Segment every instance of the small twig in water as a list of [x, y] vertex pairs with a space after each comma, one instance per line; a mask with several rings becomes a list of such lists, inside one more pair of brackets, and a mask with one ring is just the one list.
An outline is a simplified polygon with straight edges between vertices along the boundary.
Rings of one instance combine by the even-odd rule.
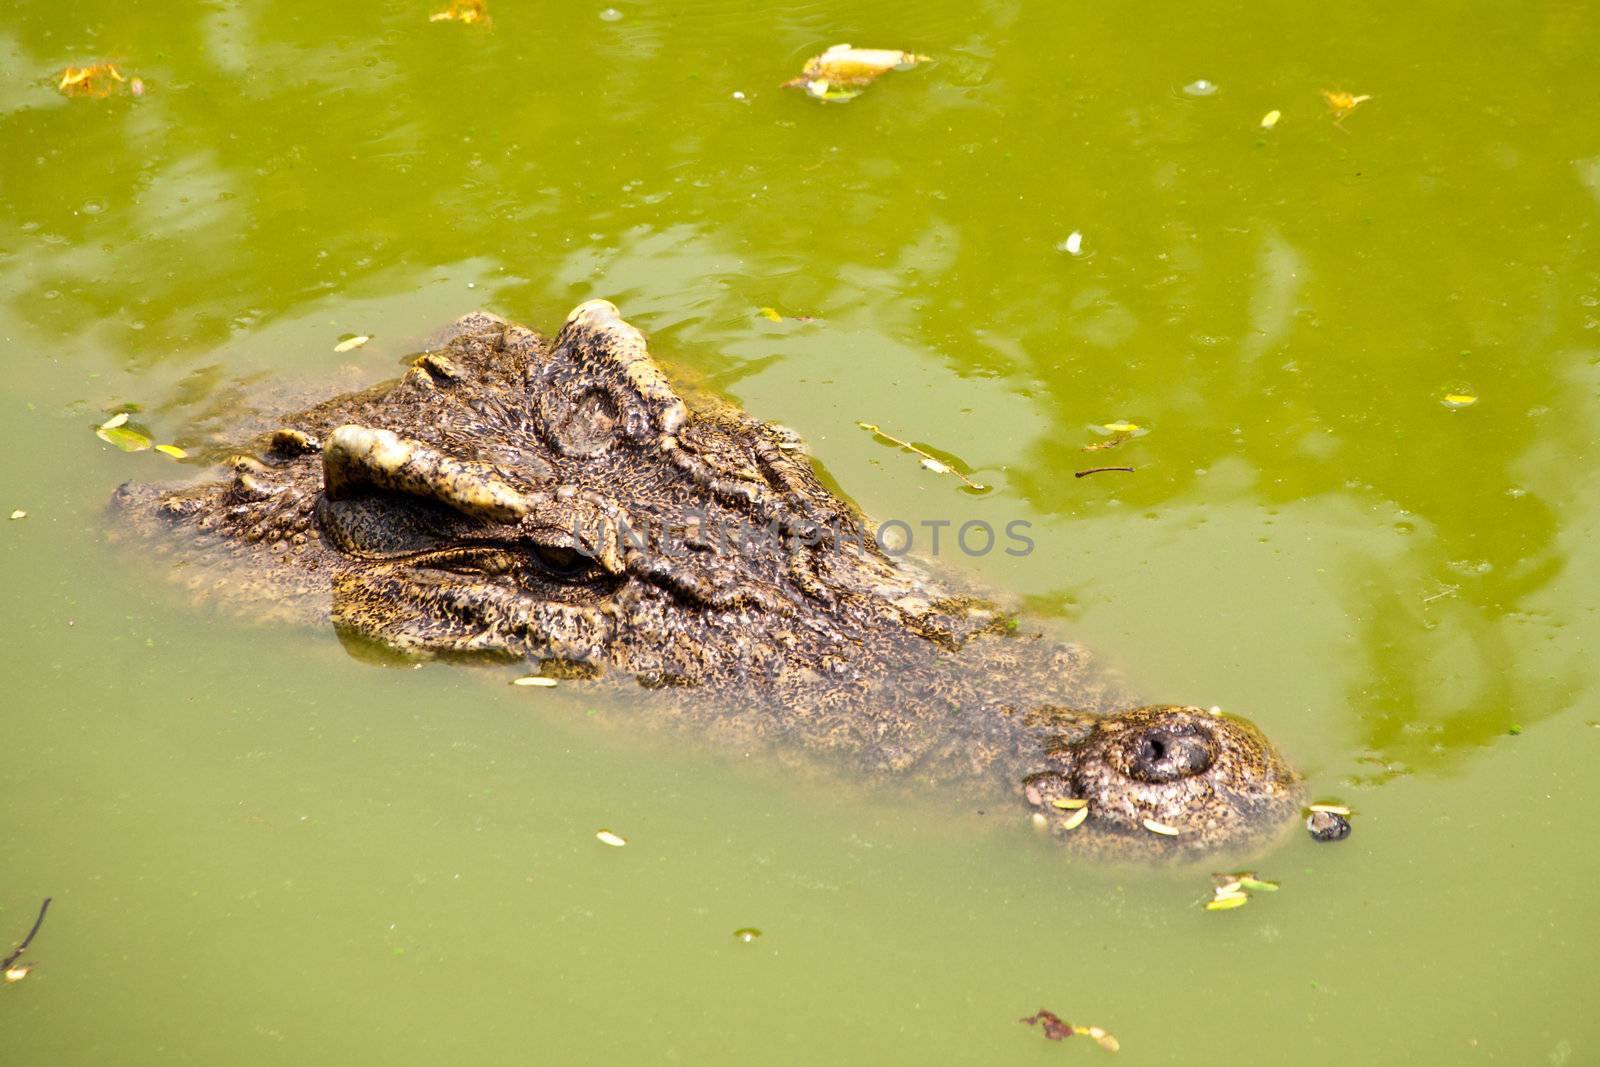
[[1074, 477], [1079, 478], [1098, 473], [1114, 471], [1131, 473], [1135, 472], [1135, 468], [1131, 466], [1101, 466], [1075, 472]]
[[9, 971], [12, 966], [26, 951], [41, 927], [52, 898], [46, 898], [41, 906], [37, 917], [31, 929], [13, 953], [0, 962], [0, 972]]
[[922, 457], [924, 467], [938, 473], [949, 473], [958, 479], [969, 488], [978, 492], [984, 492], [989, 487], [973, 481], [951, 466], [928, 452], [907, 441], [898, 438], [882, 430], [879, 426], [859, 420], [857, 426], [899, 447]]

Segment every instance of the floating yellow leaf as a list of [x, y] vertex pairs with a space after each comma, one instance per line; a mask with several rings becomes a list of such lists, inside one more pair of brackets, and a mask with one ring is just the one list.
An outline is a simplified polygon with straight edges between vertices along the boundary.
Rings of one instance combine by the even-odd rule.
[[1266, 113], [1262, 118], [1260, 122], [1260, 128], [1267, 130], [1273, 129], [1279, 121], [1281, 117], [1281, 113], [1277, 108]]
[[1076, 1033], [1091, 1038], [1105, 1050], [1114, 1053], [1120, 1049], [1120, 1045], [1116, 1038], [1100, 1027], [1096, 1026], [1088, 1027], [1073, 1027]]
[[27, 511], [19, 509], [12, 512], [9, 517], [13, 521], [22, 519], [26, 517]]
[[892, 70], [904, 70], [929, 61], [929, 57], [908, 52], [884, 49], [859, 49], [846, 44], [837, 44], [807, 61], [801, 76], [784, 83], [782, 87], [799, 89], [816, 99], [828, 101], [842, 101], [854, 98], [879, 77]]
[[370, 335], [353, 335], [342, 338], [332, 351], [336, 353], [344, 353], [365, 345], [372, 339]]
[[130, 415], [126, 412], [121, 412], [101, 424], [95, 431], [98, 437], [126, 452], [135, 452], [149, 449], [152, 444], [151, 439], [139, 432], [124, 426]]
[[1323, 90], [1321, 94], [1328, 103], [1330, 110], [1335, 116], [1335, 124], [1342, 127], [1343, 119], [1362, 103], [1373, 98], [1370, 94], [1355, 95], [1348, 92]]
[[1240, 875], [1240, 884], [1242, 888], [1249, 891], [1277, 892], [1280, 887], [1278, 883], [1259, 878], [1250, 873]]
[[1475, 395], [1467, 393], [1452, 393], [1444, 395], [1441, 399], [1441, 403], [1448, 408], [1457, 409], [1470, 406], [1478, 402], [1479, 398]]
[[1181, 831], [1177, 828], [1171, 826], [1151, 819], [1146, 818], [1141, 820], [1144, 828], [1153, 833], [1168, 836], [1178, 836]]
[[596, 838], [603, 843], [613, 847], [622, 847], [626, 845], [626, 839], [607, 829], [602, 829], [596, 833]]
[[447, 10], [431, 14], [429, 22], [454, 21], [464, 24], [485, 23], [489, 21], [485, 0], [452, 0]]
[[10, 967], [0, 973], [5, 983], [12, 984], [23, 980], [32, 970], [32, 964], [18, 964]]
[[773, 322], [782, 322], [784, 317], [773, 308], [764, 306], [759, 309], [759, 314]]
[[169, 444], [155, 445], [155, 450], [175, 459], [182, 459], [187, 458], [188, 454], [185, 450], [178, 446]]
[[1087, 818], [1089, 814], [1089, 810], [1086, 806], [1077, 809], [1066, 819], [1061, 823], [1061, 830], [1071, 830], [1075, 829], [1083, 823]]
[[1078, 798], [1059, 798], [1051, 801], [1052, 805], [1058, 809], [1069, 810], [1078, 810], [1086, 807], [1089, 803], [1086, 799]]
[[[127, 80], [112, 63], [97, 63], [84, 67], [68, 66], [56, 76], [56, 89], [64, 95], [71, 97], [102, 98], [121, 91]], [[141, 94], [144, 86], [142, 80], [139, 84]]]
[[1229, 910], [1243, 906], [1248, 903], [1249, 897], [1243, 893], [1233, 893], [1235, 894], [1220, 895], [1205, 904], [1205, 909], [1213, 911]]
[[1335, 804], [1313, 804], [1308, 806], [1307, 810], [1311, 812], [1323, 812], [1347, 817], [1353, 814], [1352, 810], [1346, 806]]
[[557, 679], [538, 675], [531, 675], [515, 678], [511, 684], [524, 687], [554, 687], [558, 684]]

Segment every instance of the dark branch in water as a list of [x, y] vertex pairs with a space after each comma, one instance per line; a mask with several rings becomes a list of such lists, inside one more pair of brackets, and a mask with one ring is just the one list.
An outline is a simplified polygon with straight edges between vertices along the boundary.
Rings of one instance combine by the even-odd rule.
[[24, 954], [41, 927], [52, 898], [46, 898], [41, 906], [37, 917], [31, 929], [13, 953], [0, 962], [0, 972], [7, 970]]
[[1135, 472], [1135, 468], [1131, 466], [1101, 466], [1075, 472], [1075, 478], [1081, 478], [1092, 474], [1111, 471], [1126, 472], [1131, 473]]

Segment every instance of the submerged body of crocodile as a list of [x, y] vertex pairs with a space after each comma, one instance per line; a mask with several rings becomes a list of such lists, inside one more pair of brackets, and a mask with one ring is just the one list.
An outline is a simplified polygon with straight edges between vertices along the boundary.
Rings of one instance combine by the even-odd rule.
[[1049, 831], [1074, 848], [1119, 856], [1187, 856], [1252, 847], [1281, 829], [1299, 805], [1299, 782], [1253, 725], [1215, 711], [1173, 706], [1134, 707], [1081, 648], [1015, 632], [1015, 620], [882, 553], [860, 517], [819, 483], [796, 435], [711, 401], [688, 406], [611, 304], [595, 300], [575, 310], [553, 343], [486, 313], [462, 318], [397, 382], [287, 416], [281, 429], [232, 460], [232, 478], [183, 486], [123, 486], [115, 500], [124, 517], [194, 590], [263, 616], [329, 620], [347, 637], [414, 654], [492, 654], [536, 661], [548, 675], [642, 684], [682, 723], [715, 740], [821, 758], [971, 797], [1010, 792]]

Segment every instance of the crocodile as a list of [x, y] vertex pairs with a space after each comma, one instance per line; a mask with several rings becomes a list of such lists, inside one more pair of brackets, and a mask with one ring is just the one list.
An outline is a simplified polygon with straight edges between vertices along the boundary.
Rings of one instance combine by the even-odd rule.
[[870, 522], [824, 485], [795, 431], [754, 419], [726, 401], [677, 390], [640, 334], [607, 300], [577, 306], [553, 340], [484, 311], [463, 317], [438, 335], [397, 380], [286, 415], [275, 430], [234, 447], [218, 474], [179, 485], [126, 484], [115, 493], [116, 524], [196, 595], [258, 618], [330, 624], [350, 646], [411, 657], [495, 657], [527, 663], [537, 677], [613, 687], [640, 721], [671, 722], [710, 744], [774, 753], [774, 761], [867, 776], [954, 798], [1009, 799], [1038, 832], [1079, 853], [1114, 859], [1187, 859], [1262, 849], [1300, 810], [1301, 781], [1255, 725], [1215, 708], [1141, 703], [1083, 647], [1024, 628], [1011, 613], [924, 565], [886, 552]]

